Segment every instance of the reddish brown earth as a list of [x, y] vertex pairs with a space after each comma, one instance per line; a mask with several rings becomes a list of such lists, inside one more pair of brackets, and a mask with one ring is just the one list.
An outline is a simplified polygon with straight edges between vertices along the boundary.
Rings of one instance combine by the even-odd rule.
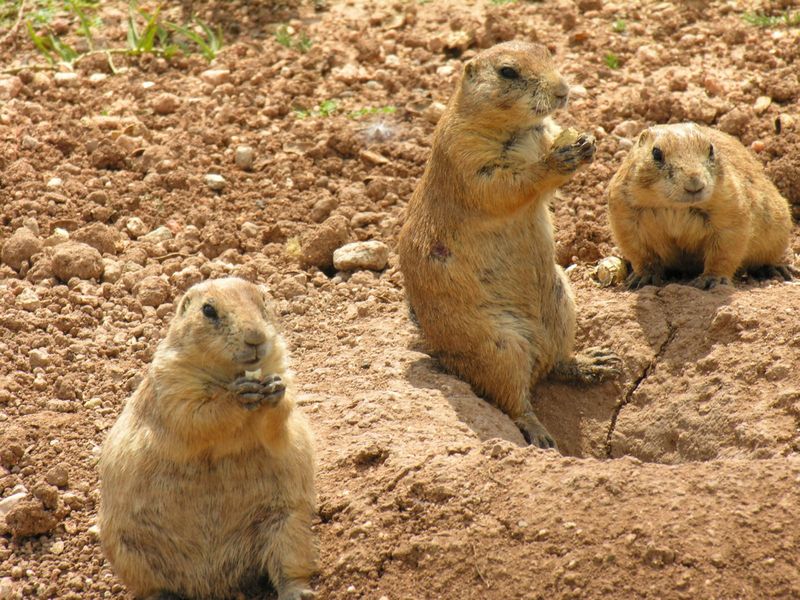
[[[0, 270], [0, 502], [21, 491], [26, 494], [0, 525], [0, 598], [127, 598], [100, 551], [93, 527], [99, 500], [96, 464], [99, 445], [152, 356], [182, 290], [200, 279], [232, 273], [263, 283], [272, 291], [293, 355], [302, 401], [318, 437], [320, 574], [315, 584], [322, 598], [603, 598], [800, 599], [800, 284], [742, 281], [707, 293], [676, 283], [633, 293], [592, 282], [595, 260], [614, 252], [605, 212], [604, 189], [634, 135], [646, 124], [692, 119], [730, 131], [753, 148], [800, 217], [800, 27], [757, 28], [741, 18], [755, 3], [719, 2], [561, 2], [464, 5], [435, 0], [302, 9], [293, 26], [314, 41], [307, 54], [280, 46], [272, 33], [278, 18], [266, 5], [194, 3], [194, 9], [226, 26], [229, 44], [210, 67], [230, 71], [213, 79], [201, 57], [118, 59], [126, 71], [95, 82], [89, 76], [106, 68], [103, 60], [81, 62], [76, 81], [56, 84], [52, 72], [27, 70], [0, 77], [0, 246], [7, 247]], [[569, 266], [579, 305], [578, 346], [611, 345], [626, 362], [622, 380], [586, 389], [546, 383], [538, 388], [535, 406], [565, 455], [528, 448], [511, 422], [428, 358], [407, 315], [394, 246], [406, 202], [424, 166], [440, 102], [447, 102], [464, 60], [491, 43], [516, 37], [548, 44], [576, 88], [561, 122], [595, 133], [599, 142], [596, 162], [559, 193], [554, 206], [560, 262]], [[392, 248], [388, 269], [350, 274], [318, 269], [341, 242], [380, 239]], [[22, 29], [2, 42], [0, 65], [13, 66], [37, 60]], [[103, 14], [109, 45], [123, 45], [127, 3], [108, 2]], [[255, 150], [251, 172], [234, 164], [235, 149], [244, 144]], [[331, 98], [339, 103], [334, 115], [297, 116]], [[799, 267], [800, 235], [795, 227], [789, 259]], [[225, 189], [212, 192], [204, 176], [222, 174]], [[389, 106], [397, 109], [349, 118], [351, 112]], [[59, 228], [87, 246], [65, 245]], [[620, 69], [603, 64], [608, 52], [618, 55]], [[625, 19], [626, 32], [612, 31], [617, 19]]]

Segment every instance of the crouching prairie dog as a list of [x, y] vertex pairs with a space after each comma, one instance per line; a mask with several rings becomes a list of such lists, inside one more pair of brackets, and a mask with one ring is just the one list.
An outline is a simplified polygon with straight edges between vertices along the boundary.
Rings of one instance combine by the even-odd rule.
[[103, 445], [100, 463], [101, 486], [100, 537], [102, 547], [115, 572], [137, 598], [227, 599], [244, 590], [255, 589], [269, 579], [282, 600], [312, 598], [308, 580], [315, 568], [316, 552], [310, 525], [315, 505], [313, 448], [310, 428], [295, 407], [285, 345], [259, 287], [240, 279], [228, 278], [196, 284], [182, 297], [165, 339], [159, 345], [146, 376], [126, 405]]
[[781, 262], [789, 241], [791, 222], [789, 205], [765, 174], [761, 165], [738, 140], [722, 132], [692, 123], [655, 126], [643, 131], [609, 184], [609, 216], [614, 239], [633, 270], [626, 283], [632, 288], [662, 283], [666, 271], [676, 271], [698, 276], [690, 284], [702, 289], [709, 289], [721, 284], [729, 284], [737, 271], [749, 271], [756, 275], [779, 275], [788, 280], [797, 270]]
[[399, 241], [399, 254], [408, 300], [430, 350], [446, 368], [470, 383], [476, 392], [496, 404], [514, 420], [529, 443], [545, 448], [556, 447], [553, 439], [534, 414], [531, 403], [532, 388], [546, 375], [577, 382], [596, 382], [617, 373], [619, 361], [609, 350], [596, 348], [577, 356], [573, 354], [576, 320], [574, 301], [566, 275], [555, 263], [553, 229], [549, 205], [555, 189], [593, 159], [596, 144], [591, 135], [562, 130], [548, 115], [567, 104], [568, 89], [545, 46], [511, 41], [491, 47], [466, 63], [460, 82], [434, 132], [431, 158], [408, 206]]

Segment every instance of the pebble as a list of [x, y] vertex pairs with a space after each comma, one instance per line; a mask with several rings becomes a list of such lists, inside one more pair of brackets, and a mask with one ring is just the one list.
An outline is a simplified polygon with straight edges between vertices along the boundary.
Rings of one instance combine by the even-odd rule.
[[200, 76], [203, 81], [211, 85], [216, 86], [226, 83], [230, 81], [230, 71], [226, 69], [210, 69], [201, 73]]
[[0, 99], [5, 100], [10, 100], [14, 98], [19, 94], [23, 87], [23, 84], [19, 77], [14, 76], [8, 78], [0, 79]]
[[214, 191], [221, 191], [225, 188], [227, 183], [225, 179], [221, 175], [212, 173], [205, 176], [205, 181], [209, 188]]
[[333, 252], [333, 264], [336, 269], [340, 271], [369, 270], [379, 271], [385, 268], [388, 262], [389, 250], [388, 246], [383, 242], [376, 240], [357, 242], [344, 245]]
[[57, 177], [51, 177], [53, 178], [49, 179], [46, 185], [49, 187], [54, 188], [59, 187], [63, 184], [63, 180], [61, 178]]
[[753, 108], [756, 114], [762, 114], [768, 109], [772, 102], [771, 98], [767, 96], [759, 96], [755, 102]]
[[340, 215], [335, 215], [327, 219], [321, 224], [304, 235], [302, 239], [300, 257], [303, 264], [307, 266], [315, 266], [321, 269], [330, 268], [333, 264], [333, 252], [345, 243], [349, 235], [349, 224], [348, 219]]
[[57, 86], [68, 87], [75, 86], [79, 83], [78, 80], [79, 78], [77, 73], [73, 72], [59, 72], [54, 74], [53, 78]]
[[41, 302], [37, 294], [31, 288], [26, 288], [16, 299], [16, 304], [26, 311], [33, 312], [41, 307]]
[[39, 143], [34, 137], [28, 135], [24, 135], [22, 139], [21, 145], [23, 149], [28, 150], [34, 150], [38, 147]]
[[7, 497], [0, 500], [0, 517], [5, 517], [17, 504], [28, 496], [27, 491], [18, 491], [20, 492], [13, 493]]
[[133, 217], [127, 220], [126, 229], [131, 236], [135, 239], [143, 236], [149, 232], [148, 227], [144, 223], [139, 217]]
[[27, 227], [21, 227], [15, 231], [12, 235], [5, 243], [0, 254], [3, 263], [15, 270], [19, 271], [23, 264], [30, 260], [33, 255], [41, 252], [44, 245], [42, 241]]
[[433, 124], [436, 124], [439, 120], [447, 107], [443, 103], [439, 102], [432, 102], [428, 107], [423, 110], [422, 116], [428, 121]]
[[65, 548], [65, 544], [63, 540], [58, 540], [53, 543], [50, 547], [50, 551], [54, 554], [59, 555], [63, 553]]
[[60, 280], [65, 282], [74, 277], [81, 279], [100, 279], [104, 271], [104, 262], [99, 251], [86, 243], [70, 241], [56, 246], [53, 252], [52, 262], [53, 274]]
[[39, 367], [47, 367], [50, 363], [50, 356], [46, 349], [40, 348], [42, 349], [34, 349], [29, 352], [29, 358], [30, 368], [33, 369]]
[[89, 77], [89, 79], [90, 83], [95, 84], [99, 83], [107, 79], [107, 74], [98, 72], [94, 73], [92, 73]]
[[0, 600], [16, 600], [16, 598], [20, 597], [14, 585], [11, 577], [4, 577], [0, 579]]
[[158, 307], [172, 298], [172, 290], [169, 281], [157, 275], [154, 275], [143, 278], [135, 287], [135, 291], [140, 302], [144, 306]]
[[95, 540], [99, 540], [100, 534], [100, 529], [99, 525], [95, 524], [90, 527], [87, 531], [88, 534]]
[[153, 99], [151, 106], [156, 114], [165, 115], [173, 113], [181, 106], [181, 100], [177, 95], [165, 92], [158, 95]]
[[45, 481], [60, 488], [66, 488], [69, 482], [69, 476], [68, 471], [65, 465], [60, 464], [52, 467], [45, 473]]
[[55, 228], [52, 234], [44, 240], [44, 247], [52, 247], [63, 243], [69, 241], [70, 237], [69, 233], [66, 229], [60, 228]]
[[158, 243], [173, 239], [173, 233], [167, 226], [161, 226], [144, 235], [140, 239], [143, 241], [153, 243]]
[[53, 530], [58, 523], [58, 519], [52, 514], [44, 510], [40, 500], [25, 499], [17, 504], [6, 516], [6, 524], [10, 532], [17, 538], [21, 538], [39, 535], [47, 533]]
[[235, 163], [237, 167], [248, 171], [252, 169], [254, 161], [254, 150], [251, 146], [241, 145], [235, 149]]
[[118, 261], [111, 259], [103, 259], [104, 269], [103, 276], [102, 278], [104, 282], [115, 283], [119, 280], [122, 275], [122, 266]]

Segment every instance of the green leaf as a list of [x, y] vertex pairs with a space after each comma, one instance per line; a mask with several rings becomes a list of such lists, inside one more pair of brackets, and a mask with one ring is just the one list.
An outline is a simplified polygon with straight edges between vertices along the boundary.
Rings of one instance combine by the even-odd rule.
[[49, 63], [53, 64], [54, 60], [51, 53], [46, 39], [38, 35], [35, 30], [30, 21], [26, 21], [26, 25], [29, 36], [37, 50], [44, 56]]

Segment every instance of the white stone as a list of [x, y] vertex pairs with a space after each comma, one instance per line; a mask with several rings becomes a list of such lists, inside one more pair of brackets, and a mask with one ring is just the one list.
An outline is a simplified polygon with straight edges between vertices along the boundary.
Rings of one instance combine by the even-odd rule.
[[63, 180], [61, 178], [57, 177], [53, 177], [47, 181], [47, 187], [59, 187], [63, 184]]
[[371, 241], [358, 242], [347, 244], [334, 251], [333, 256], [334, 267], [340, 271], [347, 271], [368, 269], [377, 271], [385, 268], [388, 261], [389, 249], [386, 244], [377, 240], [369, 240]]
[[254, 150], [252, 147], [245, 145], [239, 145], [235, 151], [235, 162], [236, 166], [244, 170], [251, 170], [254, 162]]
[[169, 240], [173, 238], [173, 234], [171, 230], [165, 226], [161, 226], [157, 228], [141, 237], [141, 241], [144, 241], [153, 243], [157, 243]]
[[210, 69], [201, 73], [200, 76], [203, 81], [211, 85], [216, 86], [226, 83], [230, 80], [230, 71], [226, 69]]
[[757, 98], [753, 108], [756, 114], [762, 114], [768, 109], [772, 102], [771, 98], [767, 96], [761, 96]]
[[133, 238], [138, 238], [148, 233], [148, 229], [142, 220], [138, 217], [133, 217], [128, 220], [126, 224], [126, 228]]
[[34, 349], [29, 352], [29, 360], [31, 369], [38, 367], [47, 367], [50, 363], [50, 356], [46, 349]]
[[16, 304], [26, 311], [32, 312], [38, 309], [42, 305], [38, 296], [31, 288], [25, 288], [16, 299]]
[[54, 80], [57, 86], [72, 86], [77, 85], [78, 81], [78, 74], [74, 72], [59, 72], [54, 74]]
[[17, 493], [13, 493], [7, 497], [0, 500], [0, 517], [4, 517], [21, 501], [27, 497], [27, 491], [22, 491]]
[[205, 176], [205, 181], [209, 188], [214, 191], [222, 191], [225, 187], [227, 182], [221, 175], [212, 173]]

